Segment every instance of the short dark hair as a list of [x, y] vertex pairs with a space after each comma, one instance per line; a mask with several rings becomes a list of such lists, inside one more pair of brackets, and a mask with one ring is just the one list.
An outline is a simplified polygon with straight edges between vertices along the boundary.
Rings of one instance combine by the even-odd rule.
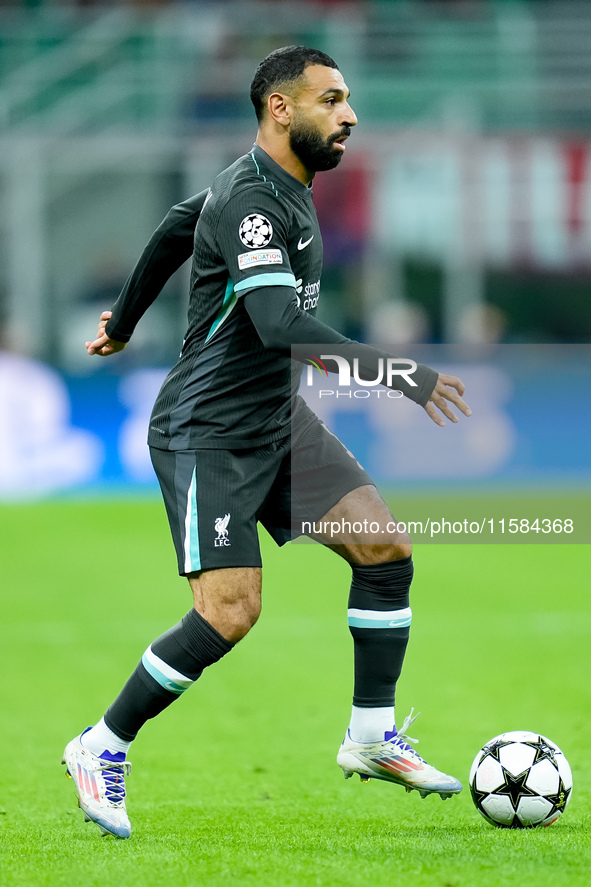
[[292, 45], [273, 50], [258, 66], [250, 87], [250, 97], [255, 109], [257, 120], [261, 122], [264, 111], [266, 98], [274, 91], [301, 78], [307, 66], [314, 65], [321, 65], [339, 70], [336, 62], [329, 56], [322, 51], [298, 45]]

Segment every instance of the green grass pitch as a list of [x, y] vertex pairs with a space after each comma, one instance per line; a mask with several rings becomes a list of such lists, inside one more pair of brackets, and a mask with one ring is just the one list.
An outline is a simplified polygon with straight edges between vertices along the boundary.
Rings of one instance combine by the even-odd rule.
[[392, 885], [442, 887], [576, 887], [589, 884], [591, 867], [590, 630], [589, 582], [591, 547], [573, 545], [416, 546], [411, 643], [396, 704], [400, 721], [412, 706], [423, 713], [413, 729], [425, 758], [465, 782], [474, 754], [486, 740], [505, 730], [528, 729], [545, 733], [562, 747], [575, 773], [573, 799], [562, 819], [548, 830], [505, 831], [492, 828], [475, 812], [468, 791], [446, 803], [376, 781], [344, 780], [334, 758], [349, 716], [352, 670], [350, 642], [345, 615], [349, 568], [318, 546], [288, 546], [281, 551], [264, 538], [265, 571], [262, 618], [249, 637], [160, 718], [148, 724], [133, 747], [128, 806], [134, 831], [130, 841], [102, 838], [75, 807], [74, 790], [59, 763], [65, 742], [101, 715], [149, 642], [190, 608], [188, 588], [177, 576], [164, 513], [159, 501], [108, 501], [0, 507], [0, 581], [2, 589], [0, 887], [50, 885], [97, 887], [266, 885]]

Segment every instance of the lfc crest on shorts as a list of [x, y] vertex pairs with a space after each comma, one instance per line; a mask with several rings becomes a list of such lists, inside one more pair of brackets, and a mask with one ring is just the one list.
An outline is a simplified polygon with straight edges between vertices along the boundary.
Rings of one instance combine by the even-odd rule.
[[219, 517], [215, 519], [214, 528], [218, 535], [214, 540], [215, 547], [229, 546], [231, 544], [228, 538], [228, 529], [227, 529], [230, 519], [230, 513], [226, 513], [224, 517]]

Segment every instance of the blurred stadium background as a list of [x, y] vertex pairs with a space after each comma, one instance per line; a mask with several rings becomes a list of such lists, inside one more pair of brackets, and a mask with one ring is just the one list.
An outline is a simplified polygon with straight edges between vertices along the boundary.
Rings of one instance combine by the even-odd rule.
[[[218, 172], [251, 146], [256, 129], [247, 89], [257, 62], [274, 47], [297, 42], [319, 47], [335, 57], [346, 78], [360, 122], [339, 170], [319, 177], [313, 188], [326, 244], [320, 317], [352, 337], [394, 345], [464, 343], [480, 347], [484, 356], [475, 371], [472, 406], [484, 405], [485, 418], [457, 448], [453, 470], [426, 479], [550, 480], [579, 486], [590, 482], [588, 412], [576, 408], [588, 400], [591, 366], [588, 349], [563, 349], [591, 338], [591, 3], [514, 0], [364, 0], [301, 2], [251, 0], [66, 4], [33, 1], [0, 6], [0, 499], [118, 485], [154, 489], [144, 441], [151, 402], [166, 369], [174, 362], [184, 330], [188, 268], [181, 269], [140, 324], [131, 346], [115, 360], [88, 359], [82, 343], [93, 336], [100, 311], [111, 306], [146, 241], [171, 205], [206, 187]], [[388, 475], [390, 427], [361, 407], [340, 403], [334, 421], [340, 434], [362, 417], [370, 424], [376, 451], [363, 453], [368, 468], [387, 483], [404, 479], [409, 464], [402, 458]], [[541, 342], [545, 348], [511, 377], [485, 356], [498, 343], [516, 348]]]

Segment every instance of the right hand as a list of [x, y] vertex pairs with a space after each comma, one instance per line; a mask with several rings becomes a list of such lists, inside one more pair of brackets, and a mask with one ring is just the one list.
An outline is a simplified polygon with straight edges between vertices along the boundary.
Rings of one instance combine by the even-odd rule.
[[455, 405], [462, 413], [468, 417], [472, 414], [470, 407], [463, 401], [462, 397], [465, 391], [465, 387], [462, 381], [457, 377], [439, 373], [437, 383], [425, 408], [426, 412], [435, 423], [441, 427], [445, 426], [445, 422], [437, 409], [454, 423], [458, 423], [458, 418], [449, 406], [448, 401]]
[[126, 346], [126, 343], [110, 339], [105, 332], [105, 328], [108, 321], [112, 315], [112, 311], [103, 311], [100, 317], [98, 328], [97, 338], [93, 342], [87, 341], [85, 345], [88, 355], [108, 356], [123, 350]]

